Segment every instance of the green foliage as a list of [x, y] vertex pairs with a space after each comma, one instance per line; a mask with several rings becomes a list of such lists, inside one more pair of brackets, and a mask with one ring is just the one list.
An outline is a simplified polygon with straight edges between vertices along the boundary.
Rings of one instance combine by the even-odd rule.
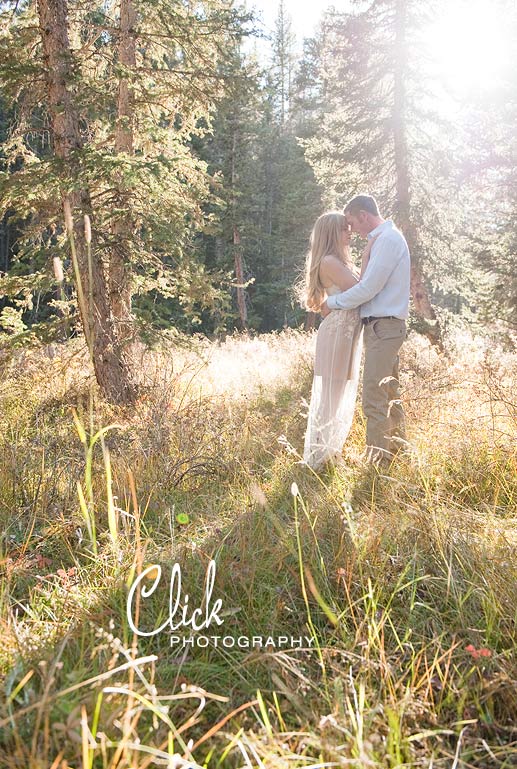
[[[416, 236], [411, 244], [413, 260], [423, 266], [434, 288], [453, 292], [459, 288], [459, 280], [451, 280], [451, 270], [458, 269], [462, 256], [458, 249], [451, 250], [458, 214], [450, 204], [453, 188], [452, 171], [449, 160], [450, 147], [447, 142], [449, 126], [432, 106], [429, 80], [422, 66], [422, 45], [418, 35], [422, 22], [419, 3], [412, 1], [398, 5], [394, 2], [372, 3], [352, 13], [326, 12], [315, 45], [317, 51], [316, 80], [320, 95], [321, 129], [314, 137], [305, 140], [308, 157], [323, 188], [329, 205], [342, 204], [355, 194], [367, 190], [378, 199], [382, 213], [397, 220], [398, 208], [402, 203], [397, 187], [397, 153], [401, 152], [409, 173], [411, 223]], [[402, 75], [405, 88], [405, 103], [397, 103], [396, 79]], [[396, 148], [396, 123], [402, 126], [397, 130], [407, 137], [407, 148]], [[403, 48], [400, 40], [396, 45], [397, 35], [419, 43]], [[398, 22], [403, 31], [396, 31]]]
[[219, 103], [213, 122], [213, 133], [197, 146], [218, 181], [219, 208], [211, 209], [215, 218], [215, 230], [203, 240], [207, 263], [231, 271], [234, 263], [234, 229], [239, 233], [250, 326], [263, 331], [300, 323], [303, 314], [293, 301], [292, 288], [303, 264], [313, 223], [321, 211], [321, 191], [298, 139], [301, 132], [308, 130], [300, 117], [305, 97], [297, 87], [289, 23], [284, 10], [280, 8], [271, 64], [267, 70], [259, 68], [252, 58], [246, 60], [236, 49], [227, 71], [231, 84], [227, 96]]
[[[138, 313], [139, 297], [149, 293], [175, 301], [179, 314], [186, 314], [194, 322], [201, 312], [211, 310], [218, 299], [225, 306], [218, 273], [211, 275], [197, 258], [193, 246], [193, 233], [202, 231], [205, 224], [202, 207], [212, 196], [206, 164], [192, 153], [192, 138], [207, 133], [216, 102], [224, 94], [224, 80], [217, 69], [227, 47], [244, 34], [247, 17], [233, 8], [229, 0], [208, 0], [196, 9], [180, 3], [137, 3], [137, 61], [134, 71], [126, 71], [117, 61], [117, 7], [113, 2], [89, 9], [70, 7], [68, 32], [72, 47], [72, 80], [67, 86], [80, 117], [82, 147], [73, 152], [66, 166], [55, 157], [46, 131], [40, 129], [48, 120], [43, 63], [35, 2], [18, 9], [5, 8], [2, 13], [6, 26], [0, 41], [4, 98], [14, 99], [15, 107], [11, 129], [2, 144], [3, 171], [0, 183], [2, 202], [0, 214], [11, 228], [17, 222], [20, 230], [15, 253], [18, 273], [36, 278], [36, 268], [52, 276], [52, 256], [60, 255], [65, 265], [65, 281], [71, 281], [67, 244], [63, 234], [61, 195], [76, 189], [87, 189], [92, 200], [91, 218], [98, 248], [107, 255], [114, 246], [113, 225], [119, 217], [127, 217], [134, 224], [129, 243], [129, 269], [132, 275]], [[134, 154], [126, 154], [113, 150], [119, 77], [128, 77], [134, 96], [133, 134]], [[4, 283], [5, 298], [14, 299], [13, 286]]]
[[[485, 275], [477, 300], [484, 321], [505, 321], [515, 331], [517, 323], [517, 165], [513, 160], [517, 155], [517, 139], [514, 128], [517, 117], [517, 102], [513, 80], [510, 73], [492, 92], [474, 94], [468, 104], [464, 105], [463, 151], [459, 174], [465, 197], [466, 221], [466, 238], [475, 261]], [[515, 36], [517, 32], [517, 17], [509, 13], [507, 21]], [[508, 8], [503, 1], [502, 8]]]

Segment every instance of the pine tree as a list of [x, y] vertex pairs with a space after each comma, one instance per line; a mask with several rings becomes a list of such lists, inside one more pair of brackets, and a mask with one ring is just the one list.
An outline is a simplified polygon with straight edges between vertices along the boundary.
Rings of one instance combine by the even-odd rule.
[[255, 304], [261, 307], [262, 322], [261, 329], [265, 330], [300, 323], [301, 313], [294, 300], [293, 289], [304, 263], [311, 230], [315, 220], [321, 212], [321, 189], [307, 160], [299, 137], [311, 131], [305, 120], [306, 99], [304, 78], [298, 76], [298, 62], [295, 52], [295, 41], [289, 16], [282, 2], [279, 7], [273, 41], [271, 66], [266, 85], [267, 107], [264, 111], [264, 133], [270, 137], [263, 151], [264, 173], [267, 181], [264, 228], [266, 236], [264, 259], [261, 261], [257, 281], [261, 288]]
[[421, 67], [422, 45], [419, 34], [431, 10], [416, 0], [373, 0], [366, 8], [351, 14], [328, 12], [323, 19], [319, 36], [320, 89], [324, 96], [324, 114], [320, 134], [307, 142], [307, 154], [332, 206], [341, 203], [359, 192], [368, 191], [379, 199], [382, 211], [393, 217], [406, 236], [412, 257], [411, 286], [414, 312], [421, 320], [417, 327], [439, 344], [440, 333], [431, 297], [434, 290], [450, 290], [445, 265], [453, 272], [461, 266], [462, 254], [450, 251], [458, 212], [449, 204], [454, 197], [453, 170], [450, 160], [445, 120], [432, 107], [431, 85]]
[[[191, 153], [192, 137], [207, 130], [214, 105], [224, 89], [216, 68], [228, 42], [242, 33], [242, 20], [225, 0], [207, 0], [202, 6], [173, 5], [161, 0], [151, 4], [129, 0], [69, 10], [65, 0], [43, 0], [36, 6], [32, 3], [5, 12], [11, 22], [0, 42], [5, 90], [14, 99], [20, 117], [3, 149], [9, 171], [2, 176], [2, 212], [23, 223], [24, 234], [21, 249], [31, 261], [34, 250], [52, 234], [41, 271], [50, 276], [51, 255], [61, 254], [70, 273], [61, 202], [64, 198], [76, 212], [74, 233], [85, 296], [93, 292], [95, 356], [94, 366], [102, 388], [110, 398], [125, 399], [133, 389], [130, 385], [130, 363], [123, 360], [131, 321], [132, 292], [156, 291], [176, 298], [188, 311], [196, 300], [208, 305], [216, 297], [191, 247], [193, 228], [203, 224], [202, 204], [209, 194], [206, 166]], [[92, 280], [90, 284], [82, 222], [83, 213], [88, 213], [93, 223]], [[42, 123], [52, 136], [52, 144], [42, 152], [32, 146], [30, 138]], [[115, 356], [109, 377], [98, 369], [110, 365], [109, 355]], [[88, 324], [80, 307], [81, 320], [88, 338]]]
[[278, 122], [283, 129], [289, 117], [291, 97], [291, 87], [295, 62], [295, 36], [292, 29], [292, 21], [285, 7], [284, 1], [280, 0], [272, 43], [273, 53], [273, 65], [271, 70], [273, 87], [277, 97]]
[[[91, 251], [84, 229], [84, 220], [72, 221], [72, 211], [77, 210], [89, 216], [92, 210], [90, 190], [85, 186], [63, 191], [62, 196], [69, 236], [74, 239], [79, 271], [76, 280], [79, 298], [81, 290], [85, 297], [91, 298], [90, 303], [79, 301], [79, 310], [83, 328], [90, 351], [98, 382], [107, 398], [123, 402], [131, 400], [135, 394], [130, 361], [126, 360], [111, 316], [106, 273], [95, 240]], [[70, 47], [68, 29], [68, 10], [66, 0], [38, 0], [38, 13], [46, 87], [46, 96], [53, 138], [56, 160], [67, 167], [67, 174], [81, 176], [76, 153], [84, 147], [84, 141], [81, 135], [79, 114], [71, 92], [66, 85], [74, 80], [74, 58]]]
[[[222, 208], [213, 212], [218, 222], [217, 233], [206, 239], [205, 248], [214, 255], [217, 265], [235, 273], [240, 269], [238, 260], [242, 261], [242, 276], [245, 286], [247, 320], [250, 327], [265, 331], [300, 322], [301, 311], [293, 306], [292, 289], [304, 260], [311, 228], [321, 208], [321, 192], [297, 138], [299, 109], [291, 116], [288, 107], [297, 100], [295, 80], [291, 75], [291, 97], [289, 103], [278, 82], [278, 74], [281, 70], [276, 53], [268, 71], [263, 73], [253, 60], [235, 52], [234, 60], [227, 62], [228, 75], [233, 85], [217, 109], [213, 125], [213, 135], [206, 138], [200, 149], [201, 157], [208, 161], [211, 172], [221, 174], [218, 193], [223, 203]], [[241, 327], [243, 315], [241, 294], [241, 308], [237, 308]], [[237, 288], [234, 296], [237, 304], [239, 297]]]
[[[510, 325], [514, 332], [517, 327], [517, 136], [515, 130], [517, 118], [517, 98], [515, 88], [515, 62], [508, 60], [505, 68], [489, 89], [474, 88], [466, 94], [460, 106], [463, 151], [460, 157], [458, 185], [462, 190], [465, 209], [465, 232], [474, 267], [482, 272], [484, 281], [478, 280], [478, 292], [474, 299], [485, 321], [498, 320]], [[517, 34], [517, 17], [513, 4], [505, 0], [499, 0], [494, 9], [503, 19], [508, 40], [513, 41]]]
[[207, 163], [209, 172], [214, 177], [217, 200], [213, 200], [207, 210], [212, 220], [210, 229], [200, 241], [200, 249], [204, 254], [204, 262], [209, 269], [219, 271], [226, 277], [229, 305], [220, 309], [225, 314], [217, 319], [219, 324], [236, 322], [240, 328], [248, 328], [251, 303], [250, 295], [251, 257], [255, 261], [260, 244], [258, 220], [262, 206], [263, 183], [257, 158], [257, 147], [260, 140], [261, 102], [260, 80], [262, 73], [254, 61], [243, 56], [237, 44], [226, 50], [226, 57], [220, 65], [220, 72], [227, 84], [224, 98], [218, 103], [212, 122], [212, 130], [202, 139], [196, 142], [196, 152]]

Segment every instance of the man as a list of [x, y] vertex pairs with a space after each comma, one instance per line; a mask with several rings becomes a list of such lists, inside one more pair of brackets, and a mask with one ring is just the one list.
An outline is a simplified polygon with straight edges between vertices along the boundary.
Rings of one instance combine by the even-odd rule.
[[405, 417], [400, 399], [399, 378], [399, 350], [406, 336], [406, 319], [408, 315], [410, 284], [410, 256], [405, 238], [392, 221], [381, 217], [375, 199], [368, 195], [358, 195], [345, 206], [344, 213], [352, 231], [367, 239], [375, 238], [367, 268], [360, 282], [345, 292], [329, 297], [320, 310], [325, 318], [331, 310], [359, 308], [364, 328], [365, 359], [363, 377], [363, 410], [367, 420], [366, 459], [375, 464], [388, 463], [405, 443]]

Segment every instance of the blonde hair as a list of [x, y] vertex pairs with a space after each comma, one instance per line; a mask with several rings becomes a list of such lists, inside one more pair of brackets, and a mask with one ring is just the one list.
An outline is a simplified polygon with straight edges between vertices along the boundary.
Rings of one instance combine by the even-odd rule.
[[323, 214], [318, 218], [313, 228], [310, 238], [310, 249], [307, 255], [305, 268], [304, 279], [299, 292], [300, 300], [307, 310], [314, 312], [318, 312], [325, 298], [326, 292], [320, 278], [320, 267], [323, 257], [330, 255], [335, 256], [348, 266], [352, 267], [348, 248], [343, 243], [342, 231], [347, 225], [346, 219], [342, 211], [331, 211]]

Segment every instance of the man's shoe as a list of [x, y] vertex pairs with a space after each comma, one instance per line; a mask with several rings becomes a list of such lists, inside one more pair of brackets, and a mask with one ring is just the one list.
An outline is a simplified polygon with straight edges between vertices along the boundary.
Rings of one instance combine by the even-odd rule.
[[390, 450], [394, 457], [398, 457], [411, 456], [414, 454], [414, 450], [411, 444], [407, 440], [397, 436], [392, 436], [390, 443]]
[[379, 465], [381, 463], [385, 463], [389, 466], [394, 458], [394, 454], [388, 450], [373, 446], [367, 446], [362, 456], [363, 461], [367, 464], [375, 466]]

